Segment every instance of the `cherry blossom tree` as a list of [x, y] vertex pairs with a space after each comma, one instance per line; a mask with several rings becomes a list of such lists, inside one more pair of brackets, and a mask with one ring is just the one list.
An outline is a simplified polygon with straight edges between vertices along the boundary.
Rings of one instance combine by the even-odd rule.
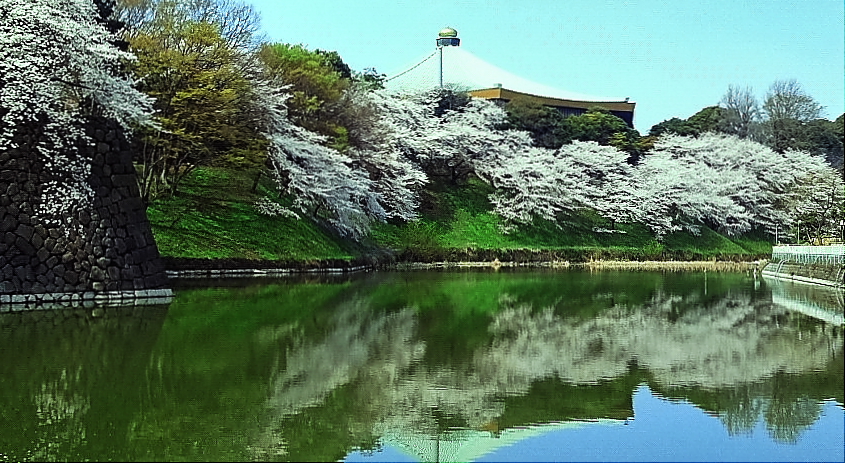
[[823, 244], [823, 237], [835, 237], [841, 232], [840, 225], [841, 220], [845, 219], [845, 183], [839, 173], [834, 169], [825, 167], [810, 172], [799, 178], [791, 192], [789, 208], [792, 214], [793, 223], [800, 222], [803, 233], [814, 244]]
[[372, 223], [393, 217], [405, 220], [416, 219], [418, 202], [416, 190], [426, 179], [421, 170], [408, 160], [390, 142], [395, 139], [387, 125], [376, 127], [360, 148], [353, 148], [344, 152], [328, 147], [329, 139], [294, 125], [287, 117], [284, 104], [288, 96], [283, 88], [268, 81], [266, 91], [255, 92], [265, 99], [256, 103], [267, 109], [265, 134], [270, 142], [268, 153], [279, 188], [294, 197], [294, 206], [308, 216], [325, 222], [342, 234], [358, 239], [368, 231]]
[[30, 0], [26, 1], [0, 0], [0, 152], [19, 148], [15, 135], [23, 127], [36, 128], [42, 135], [42, 141], [25, 147], [40, 158], [48, 172], [53, 172], [57, 180], [44, 185], [39, 213], [47, 217], [85, 205], [92, 199], [93, 193], [86, 183], [91, 166], [78, 154], [77, 145], [88, 143], [82, 127], [88, 116], [104, 116], [115, 120], [125, 127], [148, 124], [151, 110], [151, 100], [133, 88], [133, 81], [118, 71], [124, 61], [133, 59], [130, 54], [120, 51], [112, 43], [117, 39], [99, 23], [94, 3], [90, 0]]
[[577, 189], [585, 206], [596, 211], [602, 216], [614, 222], [631, 222], [633, 217], [630, 211], [622, 206], [632, 195], [636, 185], [631, 182], [632, 168], [629, 162], [630, 153], [612, 146], [603, 146], [594, 141], [584, 142], [574, 141], [570, 144], [564, 145], [554, 153], [555, 158], [571, 164], [583, 180]]
[[398, 142], [406, 132], [398, 129], [392, 122], [391, 112], [385, 107], [391, 104], [384, 100], [391, 98], [381, 92], [366, 90], [362, 84], [354, 84], [347, 92], [347, 112], [360, 115], [365, 122], [350, 125], [350, 137], [356, 140], [353, 146], [344, 153], [353, 161], [354, 166], [367, 172], [373, 189], [379, 196], [379, 201], [385, 211], [387, 217], [408, 221], [418, 218], [419, 190], [428, 182], [428, 178], [418, 164], [412, 161], [400, 148]]
[[379, 195], [373, 191], [372, 184], [365, 171], [353, 169], [349, 158], [324, 145], [326, 139], [291, 124], [285, 131], [267, 134], [271, 143], [269, 152], [280, 185], [295, 198], [294, 205], [308, 215], [327, 222], [335, 229], [344, 234], [357, 239], [368, 231], [371, 221], [384, 221], [387, 215], [379, 202]]
[[693, 159], [677, 159], [670, 155], [659, 154], [646, 157], [644, 162], [635, 170], [632, 181], [636, 186], [629, 197], [622, 203], [622, 207], [629, 209], [634, 220], [644, 224], [660, 237], [671, 232], [685, 230], [698, 235], [702, 223], [709, 222], [716, 225], [714, 218], [718, 218], [742, 228], [748, 229], [750, 219], [741, 207], [732, 201], [729, 196], [742, 182], [742, 176], [735, 174], [726, 179], [718, 172]]
[[601, 146], [595, 142], [575, 141], [556, 150], [537, 148], [523, 148], [487, 168], [492, 184], [498, 188], [491, 198], [495, 212], [507, 221], [506, 226], [517, 223], [530, 224], [536, 217], [556, 222], [580, 210], [592, 209], [615, 221], [626, 221], [625, 210], [619, 207], [620, 197], [629, 190], [626, 180], [629, 167], [626, 161], [628, 154], [610, 146]]
[[61, 1], [31, 0], [26, 1], [0, 0], [0, 68], [3, 76], [0, 91], [0, 106], [4, 111], [4, 140], [8, 140], [9, 131], [16, 125], [40, 121], [44, 117], [54, 122], [70, 126], [86, 115], [103, 115], [116, 120], [126, 126], [149, 121], [150, 100], [135, 89], [130, 78], [117, 72], [124, 60], [133, 60], [132, 55], [118, 50], [110, 43], [117, 39], [98, 23], [94, 3], [90, 0], [65, 0]]
[[440, 89], [409, 96], [383, 95], [377, 102], [392, 138], [391, 145], [421, 167], [430, 178], [455, 184], [464, 181], [470, 173], [485, 177], [484, 168], [524, 147], [532, 147], [530, 135], [522, 131], [496, 130], [496, 126], [504, 122], [506, 115], [502, 109], [487, 100], [471, 100], [444, 110], [441, 103], [442, 98], [451, 98], [449, 92]]
[[558, 223], [581, 211], [591, 210], [614, 222], [641, 222], [659, 237], [678, 230], [698, 233], [704, 225], [731, 236], [758, 229], [771, 232], [797, 219], [795, 196], [810, 197], [815, 183], [798, 180], [808, 178], [827, 178], [829, 168], [820, 157], [794, 151], [778, 153], [761, 144], [732, 135], [705, 133], [692, 137], [664, 134], [656, 143], [654, 149], [637, 167], [627, 163], [629, 153], [593, 142], [574, 141], [555, 150], [534, 146], [529, 132], [499, 129], [506, 116], [501, 108], [486, 100], [473, 100], [442, 109], [439, 90], [412, 96], [395, 96], [376, 90], [355, 96], [355, 103], [369, 108], [361, 114], [376, 115], [358, 128], [356, 147], [341, 152], [328, 147], [326, 139], [289, 124], [281, 109], [276, 128], [270, 131], [271, 155], [281, 186], [296, 197], [297, 208], [356, 238], [364, 234], [372, 223], [390, 218], [414, 220], [418, 206], [417, 192], [430, 178], [457, 185], [472, 174], [496, 188], [490, 199], [494, 212], [500, 216], [506, 229], [541, 218]]
[[495, 212], [505, 220], [505, 230], [519, 223], [531, 223], [536, 217], [557, 221], [562, 213], [570, 214], [577, 210], [587, 208], [594, 209], [614, 220], [627, 220], [630, 215], [615, 205], [629, 188], [625, 180], [629, 174], [628, 154], [610, 146], [600, 146], [595, 142], [573, 142], [555, 150], [535, 146], [529, 132], [520, 130], [501, 130], [508, 116], [502, 108], [487, 100], [473, 100], [444, 111], [438, 101], [445, 96], [440, 89], [409, 97], [383, 97], [380, 101], [385, 117], [393, 135], [391, 144], [421, 166], [429, 176], [457, 184], [470, 175], [475, 175], [498, 190], [490, 198]]
[[358, 128], [356, 147], [340, 151], [330, 148], [327, 138], [293, 126], [284, 113], [283, 104], [268, 126], [266, 134], [271, 143], [269, 154], [281, 189], [295, 196], [295, 206], [308, 215], [326, 221], [343, 233], [355, 237], [362, 236], [373, 222], [394, 218], [406, 221], [416, 219], [419, 203], [418, 192], [431, 176], [441, 176], [451, 182], [461, 181], [473, 173], [488, 181], [495, 181], [495, 166], [506, 163], [512, 153], [523, 147], [531, 148], [531, 137], [525, 132], [495, 130], [494, 125], [504, 119], [504, 111], [487, 101], [474, 101], [442, 111], [439, 92], [430, 92], [408, 97], [390, 95], [380, 91], [357, 93], [353, 104], [370, 108], [360, 113], [378, 115], [367, 124]]
[[777, 152], [759, 143], [724, 134], [705, 133], [696, 138], [671, 135], [660, 137], [650, 155], [634, 170], [632, 179], [637, 186], [626, 207], [632, 209], [634, 219], [647, 225], [659, 235], [682, 229], [696, 232], [701, 223], [730, 235], [735, 235], [758, 228], [773, 234], [776, 227], [788, 224], [794, 219], [787, 205], [797, 180], [811, 173], [832, 170], [821, 157], [798, 151]]

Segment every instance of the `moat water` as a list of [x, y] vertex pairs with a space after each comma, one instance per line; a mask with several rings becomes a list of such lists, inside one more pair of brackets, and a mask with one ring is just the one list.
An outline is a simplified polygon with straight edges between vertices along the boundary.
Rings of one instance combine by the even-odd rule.
[[0, 460], [313, 461], [845, 461], [845, 378], [842, 292], [766, 279], [747, 273], [490, 270], [471, 270], [367, 273], [331, 278], [317, 276], [267, 280], [179, 280], [171, 305], [0, 313]]

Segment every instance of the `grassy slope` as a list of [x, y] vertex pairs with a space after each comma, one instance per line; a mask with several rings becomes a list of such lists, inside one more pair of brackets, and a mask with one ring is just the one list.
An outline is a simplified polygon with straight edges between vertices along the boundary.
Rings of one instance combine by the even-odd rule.
[[[491, 192], [490, 187], [480, 182], [472, 182], [459, 188], [431, 187], [423, 199], [422, 220], [409, 224], [382, 224], [373, 229], [371, 239], [376, 245], [400, 251], [413, 250], [416, 257], [436, 256], [449, 249], [502, 250], [564, 250], [570, 254], [600, 258], [642, 259], [655, 258], [697, 259], [728, 258], [752, 259], [771, 253], [771, 245], [761, 238], [749, 236], [731, 240], [706, 228], [698, 238], [684, 232], [670, 235], [660, 244], [644, 226], [636, 224], [617, 225], [616, 229], [626, 233], [595, 233], [592, 228], [612, 228], [609, 222], [595, 215], [583, 214], [573, 218], [562, 229], [546, 221], [506, 234], [499, 231], [499, 218], [492, 214], [487, 195]], [[235, 258], [304, 261], [331, 259], [350, 259], [362, 253], [362, 247], [333, 236], [309, 220], [260, 215], [252, 204], [260, 197], [267, 196], [283, 204], [269, 180], [260, 182], [256, 192], [251, 191], [255, 173], [208, 168], [197, 170], [185, 183], [176, 197], [154, 202], [147, 211], [162, 255], [173, 257], [208, 258]]]
[[[487, 197], [493, 190], [483, 182], [472, 181], [459, 188], [432, 187], [424, 198], [423, 219], [408, 226], [387, 224], [376, 227], [372, 235], [377, 243], [400, 251], [410, 249], [423, 250], [422, 254], [435, 254], [442, 249], [485, 249], [569, 250], [584, 256], [599, 258], [613, 258], [636, 259], [659, 258], [699, 259], [728, 258], [753, 259], [771, 254], [771, 245], [764, 237], [748, 236], [730, 239], [703, 226], [701, 236], [694, 236], [688, 233], [674, 233], [659, 242], [647, 228], [638, 224], [613, 224], [596, 214], [584, 213], [571, 218], [560, 227], [550, 222], [539, 221], [532, 227], [522, 227], [508, 234], [501, 233], [498, 219], [492, 212]], [[595, 229], [614, 229], [625, 233], [597, 233]]]
[[162, 256], [196, 258], [238, 258], [303, 261], [325, 259], [351, 259], [355, 251], [350, 245], [330, 236], [309, 220], [259, 214], [253, 205], [260, 196], [269, 196], [279, 200], [269, 182], [260, 182], [257, 192], [251, 192], [255, 173], [220, 169], [198, 169], [180, 188], [180, 192], [174, 197], [154, 202], [148, 209], [148, 215]]

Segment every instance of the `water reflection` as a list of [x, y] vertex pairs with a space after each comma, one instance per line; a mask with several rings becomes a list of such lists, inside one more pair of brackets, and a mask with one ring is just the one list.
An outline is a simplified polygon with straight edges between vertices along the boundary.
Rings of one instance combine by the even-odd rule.
[[772, 303], [787, 310], [802, 313], [816, 319], [822, 320], [833, 325], [845, 325], [845, 291], [827, 286], [814, 285], [768, 277], [766, 281], [772, 292]]
[[[354, 383], [356, 402], [372, 405], [367, 410], [355, 409], [355, 415], [369, 417], [376, 435], [416, 436], [415, 440], [432, 441], [466, 429], [500, 431], [503, 427], [527, 425], [541, 421], [578, 420], [608, 418], [624, 419], [632, 414], [629, 400], [613, 400], [608, 385], [621, 386], [626, 398], [642, 377], [669, 396], [692, 397], [703, 395], [718, 397], [719, 407], [711, 410], [721, 418], [731, 435], [748, 433], [763, 416], [774, 439], [791, 442], [820, 416], [819, 398], [790, 394], [787, 389], [792, 377], [826, 370], [832, 364], [841, 363], [843, 339], [841, 330], [790, 312], [772, 302], [770, 295], [733, 289], [705, 299], [701, 294], [680, 294], [657, 287], [652, 296], [640, 304], [614, 303], [592, 317], [572, 316], [565, 302], [539, 308], [506, 292], [500, 294], [487, 329], [489, 342], [466, 353], [464, 360], [432, 364], [424, 363], [426, 343], [414, 338], [414, 315], [419, 309], [404, 308], [394, 313], [365, 317], [344, 314], [364, 312], [361, 300], [340, 306], [336, 325], [321, 343], [305, 345], [287, 355], [288, 363], [271, 401], [279, 414], [295, 413], [293, 403], [305, 408], [342, 384]], [[537, 398], [552, 415], [535, 414], [520, 422], [502, 423], [508, 405], [520, 406], [508, 397], [523, 397], [539, 393], [531, 387], [542, 383], [553, 383]], [[594, 409], [575, 406], [584, 395], [572, 392], [580, 390], [600, 389]], [[569, 397], [569, 402], [553, 410], [560, 397]], [[626, 404], [613, 410], [607, 403]], [[444, 341], [430, 336], [431, 343]]]
[[[250, 460], [328, 461], [343, 459], [355, 448], [363, 452], [403, 447], [423, 449], [415, 455], [459, 455], [451, 458], [473, 459], [497, 447], [550, 431], [625, 427], [627, 421], [648, 422], [635, 410], [634, 397], [643, 388], [670, 401], [688, 403], [718, 419], [726, 434], [796, 446], [823, 415], [825, 399], [843, 405], [843, 324], [793, 309], [787, 291], [741, 274], [586, 273], [568, 272], [464, 272], [386, 273], [300, 283], [291, 281], [241, 282], [213, 288], [181, 288], [170, 308], [125, 309], [97, 318], [89, 312], [5, 314], [0, 317], [2, 353], [15, 352], [0, 361], [1, 407], [4, 422], [20, 423], [13, 432], [0, 434], [0, 447], [9, 459]], [[769, 437], [755, 434], [762, 422]]]
[[1, 459], [45, 461], [85, 459], [91, 457], [121, 459], [123, 443], [118, 442], [126, 435], [133, 413], [138, 410], [137, 384], [143, 381], [149, 357], [166, 315], [166, 306], [135, 306], [120, 308], [85, 308], [8, 313], [0, 313], [0, 351], [3, 359], [0, 363], [0, 419], [4, 424], [0, 441]]

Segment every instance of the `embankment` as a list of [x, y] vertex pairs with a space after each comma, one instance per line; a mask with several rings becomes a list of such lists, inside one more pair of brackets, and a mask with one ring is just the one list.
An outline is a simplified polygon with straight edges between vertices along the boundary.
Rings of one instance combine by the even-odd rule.
[[775, 278], [800, 282], [841, 288], [845, 288], [845, 245], [837, 245], [833, 246], [774, 246], [772, 260], [762, 271], [763, 275]]
[[751, 260], [746, 256], [727, 255], [720, 259], [696, 259], [684, 254], [662, 253], [645, 260], [640, 253], [610, 253], [605, 250], [566, 249], [562, 250], [532, 250], [526, 249], [492, 250], [453, 249], [433, 254], [417, 255], [407, 252], [396, 254], [384, 251], [371, 253], [354, 259], [292, 260], [261, 260], [230, 258], [213, 259], [162, 257], [169, 276], [186, 278], [223, 277], [253, 277], [308, 273], [344, 273], [382, 269], [397, 269], [401, 270], [435, 268], [480, 267], [544, 267], [557, 268], [574, 266], [598, 269], [693, 271], [758, 271], [766, 261]]

